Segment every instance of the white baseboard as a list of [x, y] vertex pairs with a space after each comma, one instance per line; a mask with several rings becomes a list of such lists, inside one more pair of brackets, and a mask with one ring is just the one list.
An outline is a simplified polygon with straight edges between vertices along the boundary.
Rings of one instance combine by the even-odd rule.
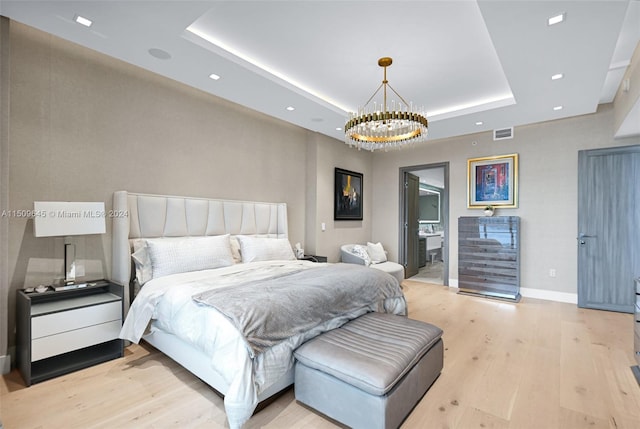
[[[524, 297], [554, 301], [573, 304], [577, 304], [577, 293], [569, 293], [554, 291], [537, 289], [527, 288], [520, 288], [520, 294]], [[458, 288], [458, 279], [449, 279], [449, 287]]]
[[520, 294], [524, 297], [547, 300], [566, 303], [577, 304], [577, 293], [569, 293], [554, 291], [537, 289], [527, 288], [520, 288]]
[[2, 375], [7, 374], [10, 372], [11, 368], [11, 356], [9, 355], [3, 355], [5, 356], [0, 356], [0, 370]]

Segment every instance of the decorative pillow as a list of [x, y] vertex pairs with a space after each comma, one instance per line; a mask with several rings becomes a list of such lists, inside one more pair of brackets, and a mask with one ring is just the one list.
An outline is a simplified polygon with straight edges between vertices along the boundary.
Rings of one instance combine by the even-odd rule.
[[367, 251], [371, 259], [372, 264], [382, 263], [387, 261], [386, 253], [381, 243], [380, 242], [373, 244], [375, 243], [367, 242]]
[[353, 254], [363, 259], [365, 263], [366, 267], [367, 266], [371, 265], [371, 259], [369, 255], [365, 246], [359, 245], [354, 245], [351, 251]]
[[133, 241], [133, 251], [132, 258], [134, 263], [137, 281], [140, 286], [144, 285], [145, 283], [153, 278], [152, 273], [152, 267], [150, 258], [148, 252], [147, 244], [146, 240], [139, 239]]
[[296, 259], [288, 239], [282, 238], [255, 237], [238, 235], [237, 238], [240, 244], [242, 259], [243, 263], [260, 261], [281, 260], [294, 260]]
[[227, 235], [204, 237], [170, 238], [151, 239], [147, 240], [148, 251], [152, 267], [152, 277], [156, 278], [172, 274], [216, 268], [234, 265], [228, 233]]
[[240, 244], [236, 236], [231, 236], [230, 239], [231, 250], [234, 261], [234, 263], [241, 263], [242, 259], [240, 251]]

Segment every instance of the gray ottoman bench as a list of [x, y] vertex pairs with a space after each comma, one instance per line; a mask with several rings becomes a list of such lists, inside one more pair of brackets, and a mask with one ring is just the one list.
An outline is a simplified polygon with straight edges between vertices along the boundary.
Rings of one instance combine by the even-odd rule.
[[434, 325], [400, 316], [382, 313], [368, 313], [338, 328], [318, 336], [299, 347], [294, 354], [297, 360], [295, 368], [295, 397], [300, 402], [339, 422], [354, 428], [397, 428], [408, 415], [439, 375], [443, 366], [443, 353], [442, 330]]

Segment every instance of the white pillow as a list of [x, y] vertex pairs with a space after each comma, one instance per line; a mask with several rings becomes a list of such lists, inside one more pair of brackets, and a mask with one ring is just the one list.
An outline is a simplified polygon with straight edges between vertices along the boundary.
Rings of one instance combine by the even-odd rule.
[[210, 269], [234, 265], [228, 233], [227, 235], [203, 237], [167, 238], [151, 239], [147, 240], [148, 251], [152, 267], [152, 277], [156, 278], [172, 274]]
[[367, 242], [367, 251], [371, 259], [371, 262], [374, 264], [385, 262], [387, 261], [386, 253], [381, 243], [380, 242], [373, 244], [375, 243]]
[[367, 266], [371, 265], [371, 259], [367, 251], [367, 247], [357, 244], [352, 247], [351, 253], [363, 259], [365, 263], [366, 267]]
[[145, 283], [153, 278], [151, 261], [148, 252], [147, 241], [142, 239], [133, 240], [133, 249], [132, 260], [133, 258], [136, 274], [136, 278], [140, 286], [144, 285]]
[[282, 238], [255, 237], [238, 235], [237, 238], [240, 243], [242, 259], [243, 263], [260, 261], [281, 260], [294, 260], [296, 259], [288, 239]]

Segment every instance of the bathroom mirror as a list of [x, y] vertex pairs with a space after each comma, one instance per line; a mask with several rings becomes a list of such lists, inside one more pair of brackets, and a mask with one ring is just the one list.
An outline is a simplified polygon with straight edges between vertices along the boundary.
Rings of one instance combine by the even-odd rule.
[[419, 192], [419, 223], [423, 224], [434, 223], [440, 223], [441, 219], [440, 215], [441, 213], [441, 204], [440, 193], [439, 191], [421, 186]]

